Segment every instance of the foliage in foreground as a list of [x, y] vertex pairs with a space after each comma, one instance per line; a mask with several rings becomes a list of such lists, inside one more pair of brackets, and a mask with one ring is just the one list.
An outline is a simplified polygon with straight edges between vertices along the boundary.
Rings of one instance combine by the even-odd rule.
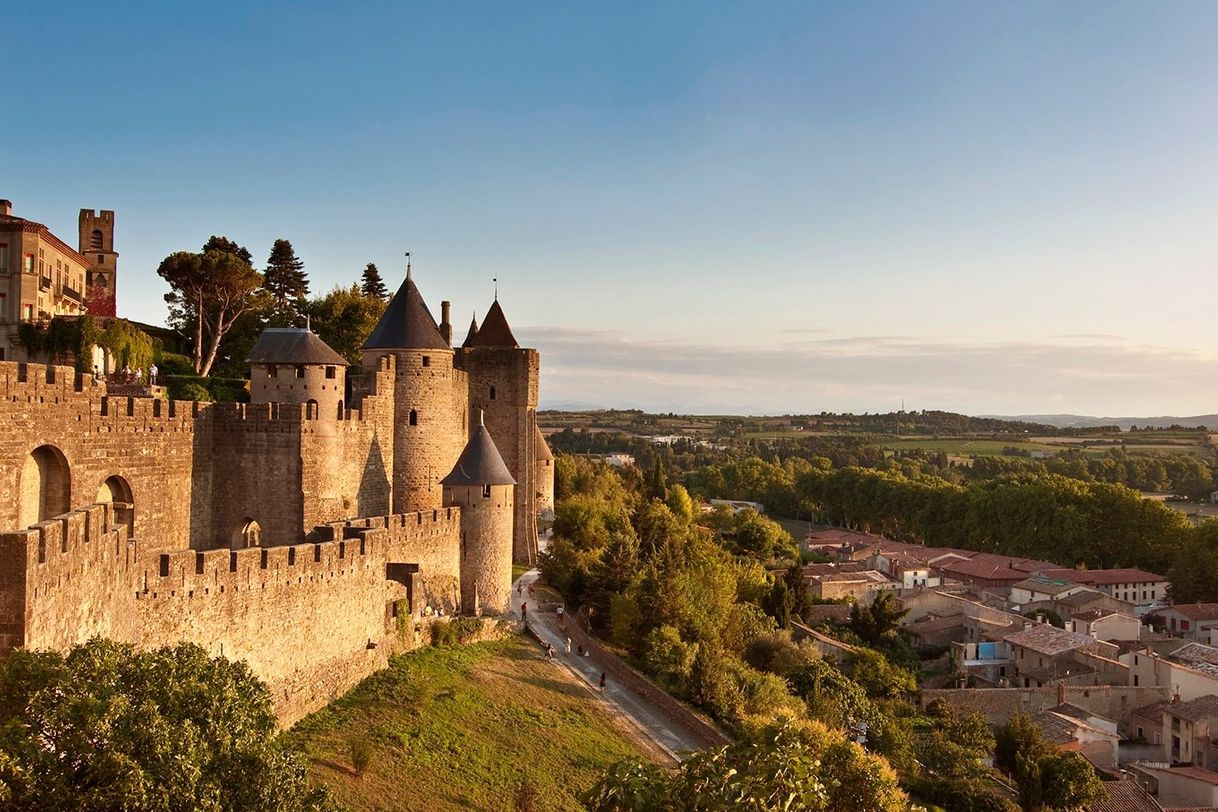
[[276, 723], [269, 692], [244, 664], [208, 656], [204, 649], [190, 643], [145, 653], [125, 644], [96, 639], [62, 654], [16, 650], [0, 666], [0, 810], [78, 810], [119, 809], [134, 812], [171, 812], [193, 810], [319, 810], [329, 808], [326, 792], [309, 788], [303, 759], [276, 740]]
[[1008, 724], [1001, 728], [996, 738], [995, 765], [1012, 777], [1020, 792], [1022, 804], [1025, 810], [1069, 810], [1082, 809], [1104, 797], [1103, 787], [1091, 764], [1078, 752], [1058, 752], [1055, 747], [1044, 739], [1040, 730], [1028, 715], [1021, 712], [1012, 717]]
[[752, 810], [756, 812], [795, 810], [849, 812], [892, 812], [909, 809], [908, 800], [898, 786], [896, 775], [883, 759], [869, 754], [840, 734], [813, 720], [766, 727], [729, 746], [697, 753], [672, 772], [631, 760], [615, 765], [584, 799], [592, 812], [713, 812], [719, 810]]

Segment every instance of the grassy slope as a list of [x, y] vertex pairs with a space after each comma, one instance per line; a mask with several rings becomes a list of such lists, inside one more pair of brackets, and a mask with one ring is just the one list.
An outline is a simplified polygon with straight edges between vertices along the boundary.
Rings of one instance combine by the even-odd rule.
[[[390, 668], [369, 678], [335, 703], [301, 721], [291, 732], [311, 756], [311, 778], [328, 786], [339, 801], [355, 810], [392, 809], [460, 810], [467, 809], [512, 809], [526, 771], [537, 792], [536, 809], [580, 809], [575, 797], [594, 783], [606, 766], [626, 756], [645, 755], [602, 711], [598, 702], [560, 666], [543, 660], [529, 641], [517, 637], [453, 648], [426, 648], [396, 659]], [[371, 765], [361, 780], [350, 770], [349, 739], [363, 734], [376, 745]]]

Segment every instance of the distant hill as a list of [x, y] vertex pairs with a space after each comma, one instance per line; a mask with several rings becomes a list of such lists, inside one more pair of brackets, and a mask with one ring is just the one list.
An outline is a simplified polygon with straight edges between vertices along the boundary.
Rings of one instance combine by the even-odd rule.
[[1020, 421], [1050, 425], [1060, 428], [1088, 428], [1115, 425], [1126, 431], [1132, 426], [1163, 428], [1174, 426], [1193, 428], [1204, 426], [1213, 430], [1218, 430], [1218, 414], [1212, 414], [1182, 417], [1178, 416], [1132, 417], [1099, 417], [1069, 414], [1040, 414], [1036, 415], [982, 415], [978, 417], [1011, 421]]

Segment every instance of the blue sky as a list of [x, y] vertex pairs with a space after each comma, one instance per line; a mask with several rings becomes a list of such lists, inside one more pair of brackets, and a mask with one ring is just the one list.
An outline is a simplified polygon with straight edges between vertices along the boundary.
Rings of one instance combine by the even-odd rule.
[[418, 282], [434, 311], [451, 298], [460, 330], [490, 303], [494, 275], [517, 336], [543, 352], [543, 404], [574, 403], [683, 411], [773, 413], [932, 407], [975, 413], [1189, 414], [1218, 411], [1218, 322], [1210, 302], [1218, 285], [1218, 3], [336, 3], [14, 3], [4, 57], [9, 88], [25, 90], [0, 131], [0, 196], [71, 241], [79, 207], [116, 209], [120, 312], [143, 321], [163, 320], [159, 259], [219, 233], [245, 243], [262, 262], [277, 236], [293, 241], [317, 291], [355, 281], [365, 262], [376, 261], [389, 281], [400, 279], [402, 251], [413, 250]]

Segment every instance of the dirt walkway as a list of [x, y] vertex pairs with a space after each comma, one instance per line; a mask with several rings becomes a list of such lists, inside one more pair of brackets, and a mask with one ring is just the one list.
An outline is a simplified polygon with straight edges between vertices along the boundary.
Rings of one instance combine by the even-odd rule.
[[603, 697], [606, 704], [624, 716], [665, 752], [674, 758], [680, 758], [686, 753], [706, 746], [701, 737], [676, 725], [646, 699], [627, 687], [608, 682], [602, 694], [599, 688], [599, 679], [604, 669], [595, 656], [580, 657], [574, 649], [570, 655], [565, 653], [566, 636], [559, 627], [555, 614], [534, 611], [540, 595], [530, 596], [527, 589], [540, 577], [538, 570], [532, 570], [519, 577], [513, 587], [511, 613], [519, 618], [521, 602], [528, 603], [527, 622], [534, 634], [554, 647], [556, 660], [567, 667], [592, 690]]

